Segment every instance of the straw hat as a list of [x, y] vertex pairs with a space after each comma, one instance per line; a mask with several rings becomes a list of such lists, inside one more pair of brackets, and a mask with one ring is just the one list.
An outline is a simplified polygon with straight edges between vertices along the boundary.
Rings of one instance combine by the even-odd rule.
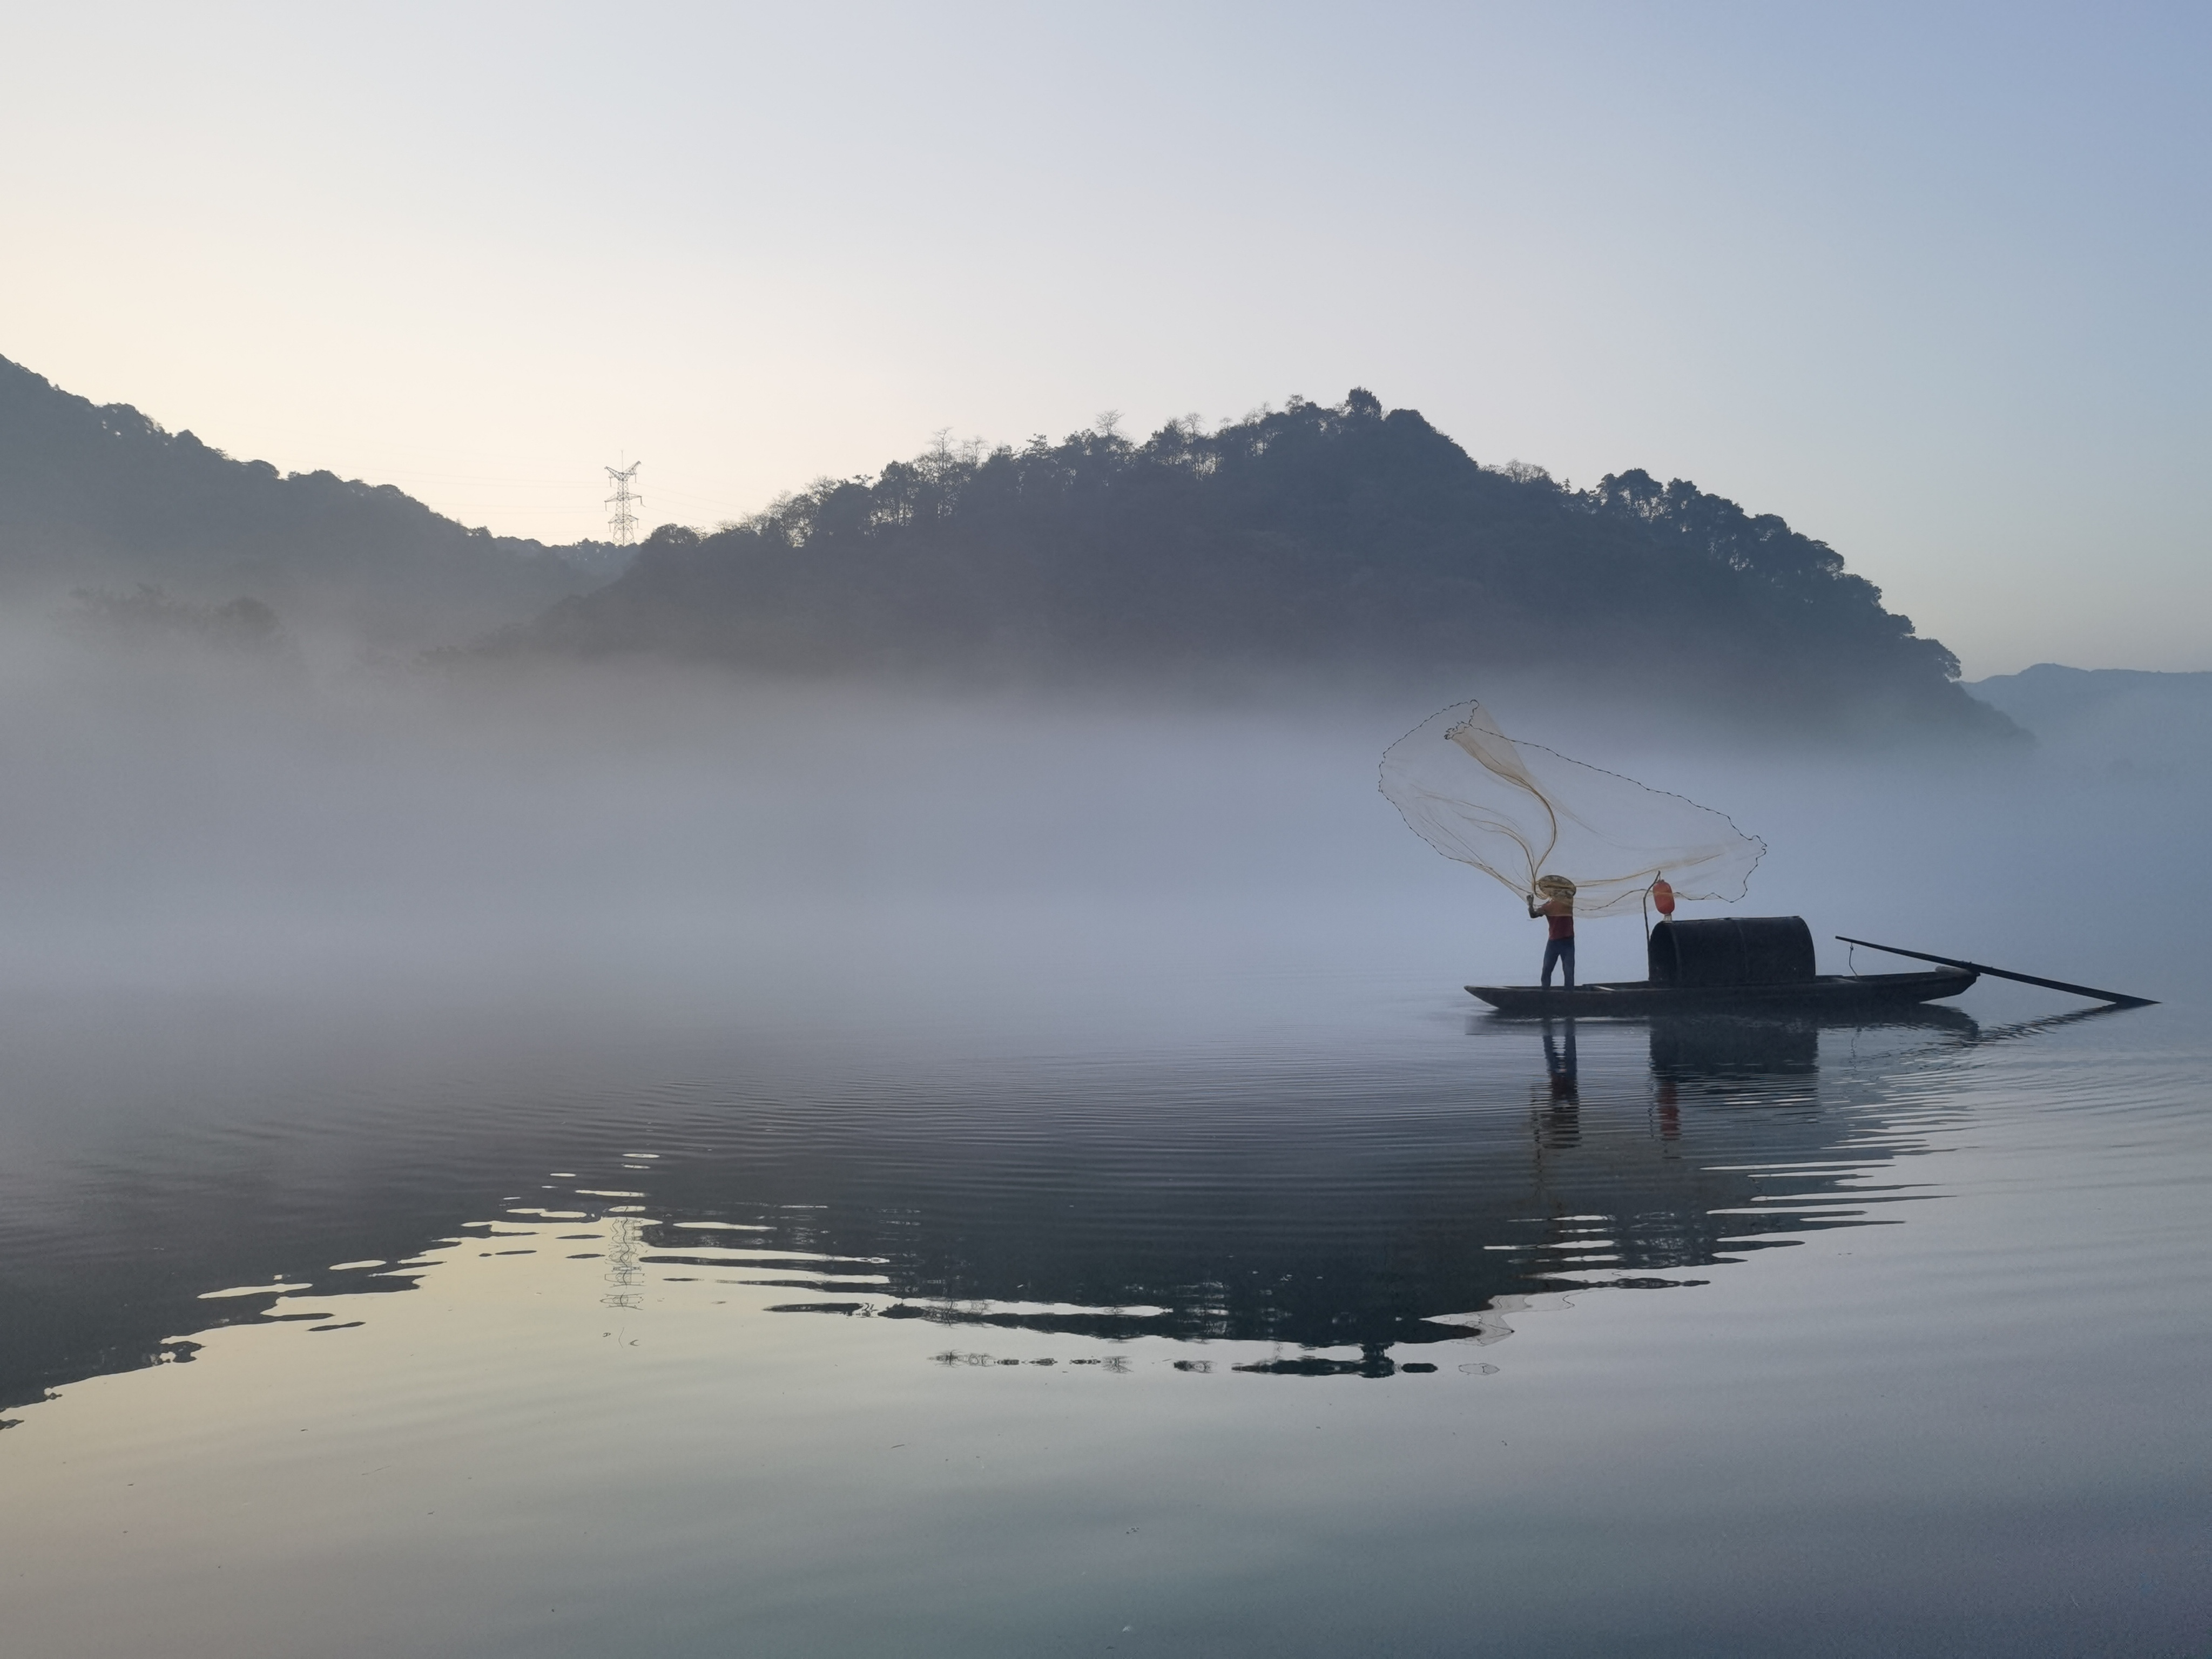
[[1547, 874], [1538, 878], [1534, 885], [1540, 890], [1560, 893], [1571, 897], [1577, 890], [1574, 882], [1562, 875], [1555, 874]]

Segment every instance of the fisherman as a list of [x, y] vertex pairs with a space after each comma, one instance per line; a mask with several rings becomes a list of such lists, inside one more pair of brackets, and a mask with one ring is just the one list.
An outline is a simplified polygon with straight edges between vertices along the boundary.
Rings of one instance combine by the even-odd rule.
[[1540, 983], [1549, 989], [1555, 964], [1563, 969], [1565, 989], [1575, 989], [1575, 936], [1573, 904], [1577, 890], [1574, 883], [1562, 875], [1548, 874], [1539, 878], [1535, 884], [1537, 892], [1545, 896], [1540, 904], [1535, 894], [1528, 895], [1528, 915], [1548, 921], [1548, 939], [1543, 958]]

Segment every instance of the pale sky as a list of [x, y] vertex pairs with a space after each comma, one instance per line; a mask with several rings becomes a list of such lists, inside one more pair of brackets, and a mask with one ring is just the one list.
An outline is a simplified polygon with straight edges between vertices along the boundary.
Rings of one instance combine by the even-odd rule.
[[871, 471], [949, 430], [998, 442], [1063, 435], [1115, 409], [1129, 430], [1366, 387], [1425, 414], [1481, 460], [1529, 459], [1578, 484], [1633, 466], [1690, 479], [1827, 541], [1979, 676], [2051, 659], [2081, 665], [2212, 670], [2212, 544], [2203, 498], [2212, 421], [2211, 6], [917, 5], [11, 6], [0, 14], [0, 353], [95, 401], [127, 401], [236, 455], [394, 483], [467, 522], [559, 542], [605, 532], [605, 465], [641, 458], [647, 523], [736, 518], [817, 477]]

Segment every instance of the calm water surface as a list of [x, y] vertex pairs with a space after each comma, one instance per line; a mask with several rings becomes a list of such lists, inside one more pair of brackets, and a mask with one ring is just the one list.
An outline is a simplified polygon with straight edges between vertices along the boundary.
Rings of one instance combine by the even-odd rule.
[[2212, 1057], [2191, 1004], [2053, 1021], [2067, 1004], [1990, 994], [1895, 1025], [1498, 1021], [1432, 976], [1157, 968], [1142, 985], [1077, 966], [1040, 985], [886, 983], [794, 1011], [769, 994], [492, 999], [448, 982], [27, 993], [0, 1015], [0, 1310], [3, 1314], [0, 1569], [9, 1651], [24, 1655], [2197, 1653], [2212, 1650], [2212, 1462], [2205, 1431]]

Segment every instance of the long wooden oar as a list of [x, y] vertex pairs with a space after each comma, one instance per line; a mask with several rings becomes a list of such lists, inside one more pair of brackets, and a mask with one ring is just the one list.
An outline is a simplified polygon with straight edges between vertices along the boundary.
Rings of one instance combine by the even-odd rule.
[[1885, 952], [1971, 970], [1982, 975], [2005, 979], [2094, 999], [2118, 1007], [2155, 1006], [2155, 1000], [2145, 999], [2015, 972], [1972, 962], [1881, 945], [1846, 936], [1833, 936], [1842, 942], [1881, 950]]

